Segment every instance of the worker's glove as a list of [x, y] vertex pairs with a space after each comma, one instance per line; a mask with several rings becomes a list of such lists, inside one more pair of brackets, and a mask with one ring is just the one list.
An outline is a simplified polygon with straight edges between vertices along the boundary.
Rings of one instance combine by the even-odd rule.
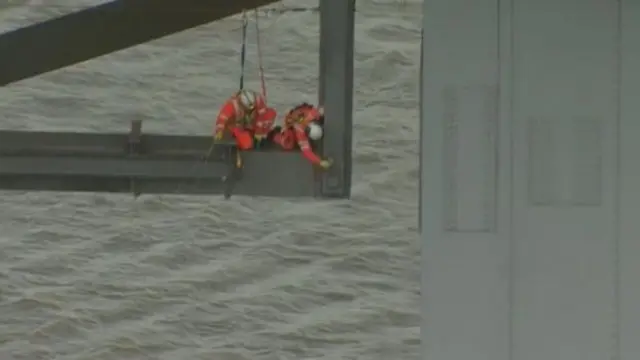
[[219, 141], [223, 139], [224, 133], [222, 130], [217, 130], [214, 136], [214, 140], [216, 141]]
[[264, 142], [266, 138], [266, 136], [262, 135], [254, 135], [254, 145], [256, 149], [259, 149]]
[[319, 164], [322, 169], [326, 170], [330, 168], [333, 164], [333, 160], [331, 159], [325, 159], [321, 161], [320, 164]]

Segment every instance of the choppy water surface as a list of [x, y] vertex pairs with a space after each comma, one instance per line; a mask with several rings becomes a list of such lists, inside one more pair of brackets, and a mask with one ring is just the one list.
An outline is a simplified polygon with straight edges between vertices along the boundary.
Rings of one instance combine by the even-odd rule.
[[[99, 194], [0, 193], [0, 359], [170, 359], [418, 359], [419, 245], [417, 241], [417, 83], [421, 3], [417, 1], [359, 1], [357, 18], [355, 170], [352, 201], [324, 202], [239, 198], [227, 202], [217, 197], [144, 196], [134, 201], [131, 197]], [[232, 18], [41, 77], [0, 89], [0, 127], [12, 129], [81, 130], [126, 130], [129, 119], [143, 113], [147, 119], [145, 129], [158, 132], [209, 133], [217, 105], [238, 86], [240, 21]], [[294, 99], [314, 101], [317, 76], [317, 14], [308, 12], [266, 16], [260, 19], [270, 101], [282, 112]], [[34, 1], [0, 0], [0, 32], [90, 5], [79, 0]], [[258, 85], [255, 47], [249, 46], [250, 84]], [[316, 5], [314, 1], [286, 1], [284, 6]]]

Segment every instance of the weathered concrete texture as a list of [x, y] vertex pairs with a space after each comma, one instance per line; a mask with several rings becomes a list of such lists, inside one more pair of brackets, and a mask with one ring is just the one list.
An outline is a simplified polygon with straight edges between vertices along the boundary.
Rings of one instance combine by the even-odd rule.
[[640, 6], [636, 1], [523, 0], [425, 0], [422, 90], [423, 126], [421, 217], [423, 242], [423, 346], [425, 360], [524, 360], [557, 359], [570, 360], [637, 359], [640, 352], [640, 285], [638, 281], [640, 249], [638, 214], [640, 210], [639, 123], [640, 67]]
[[640, 42], [637, 37], [640, 32], [640, 2], [631, 0], [623, 0], [620, 9], [621, 24], [620, 61], [620, 106], [618, 134], [619, 138], [618, 151], [619, 161], [617, 170], [619, 213], [617, 233], [619, 237], [615, 256], [618, 261], [617, 275], [619, 276], [617, 286], [618, 317], [619, 325], [617, 329], [620, 353], [618, 360], [636, 360], [640, 353], [640, 283], [638, 276], [640, 272], [640, 224], [638, 216], [640, 212], [640, 145]]
[[0, 86], [19, 81], [156, 39], [208, 23], [240, 12], [244, 9], [251, 9], [273, 3], [278, 0], [118, 0], [76, 12], [0, 35]]

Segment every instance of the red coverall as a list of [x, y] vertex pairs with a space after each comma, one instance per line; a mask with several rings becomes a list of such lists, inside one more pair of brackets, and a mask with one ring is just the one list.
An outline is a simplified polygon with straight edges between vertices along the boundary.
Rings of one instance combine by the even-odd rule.
[[304, 104], [291, 110], [286, 116], [284, 120], [284, 125], [280, 132], [274, 135], [274, 142], [286, 150], [293, 150], [297, 144], [304, 155], [313, 165], [320, 165], [323, 160], [313, 152], [306, 131], [307, 126], [312, 122], [320, 120], [321, 114], [318, 108], [308, 104]]
[[236, 140], [237, 146], [242, 150], [247, 150], [254, 147], [254, 138], [260, 140], [266, 137], [271, 129], [277, 115], [276, 111], [272, 108], [268, 107], [263, 96], [257, 95], [254, 109], [249, 111], [243, 108], [235, 94], [224, 103], [217, 118], [214, 133], [228, 129]]

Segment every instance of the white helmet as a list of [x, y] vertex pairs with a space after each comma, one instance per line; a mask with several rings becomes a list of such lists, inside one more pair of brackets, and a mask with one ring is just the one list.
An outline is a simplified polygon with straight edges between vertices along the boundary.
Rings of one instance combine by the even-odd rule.
[[238, 94], [238, 99], [240, 103], [244, 108], [249, 109], [253, 109], [255, 105], [256, 101], [256, 97], [254, 93], [251, 91], [245, 90], [241, 90]]
[[316, 141], [321, 139], [323, 135], [323, 131], [322, 127], [315, 122], [311, 122], [307, 127], [308, 137], [312, 140]]

